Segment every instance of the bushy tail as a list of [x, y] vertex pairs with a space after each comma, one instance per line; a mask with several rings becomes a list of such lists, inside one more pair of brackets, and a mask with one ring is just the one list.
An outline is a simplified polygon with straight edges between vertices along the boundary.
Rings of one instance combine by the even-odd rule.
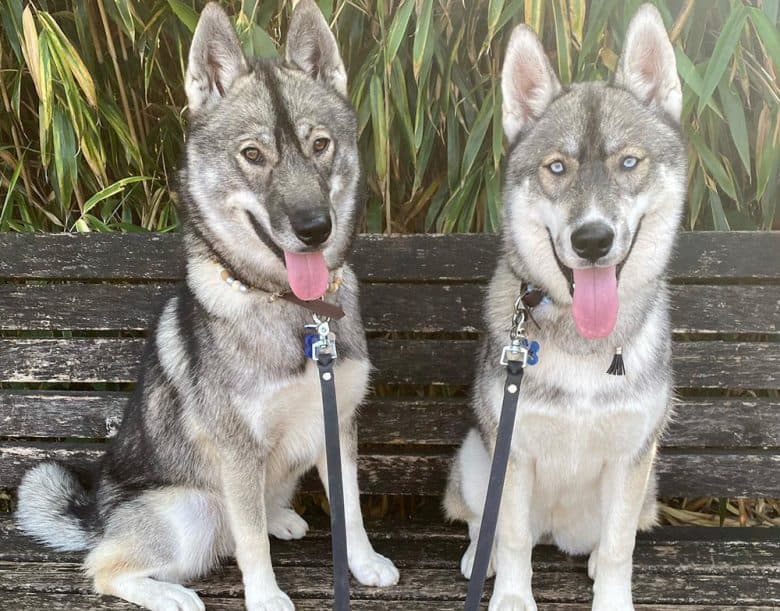
[[88, 521], [84, 519], [95, 510], [94, 504], [76, 476], [58, 463], [44, 463], [32, 469], [25, 474], [18, 489], [18, 508], [16, 512], [16, 520], [20, 529], [37, 540], [59, 551], [69, 551], [84, 550], [91, 547], [94, 535], [86, 525]]

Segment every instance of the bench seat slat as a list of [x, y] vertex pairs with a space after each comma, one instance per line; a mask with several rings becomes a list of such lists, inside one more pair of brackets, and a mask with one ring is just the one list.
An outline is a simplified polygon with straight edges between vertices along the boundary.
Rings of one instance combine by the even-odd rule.
[[[7, 602], [8, 608], [20, 611], [38, 611], [43, 608], [49, 611], [72, 611], [76, 608], [80, 611], [137, 611], [138, 607], [122, 601], [111, 600], [94, 594], [66, 594], [27, 592], [4, 593], [3, 600]], [[353, 600], [350, 608], [356, 611], [462, 611], [463, 601], [398, 600]], [[237, 598], [209, 597], [206, 602], [209, 611], [244, 611], [245, 607], [243, 601]], [[634, 606], [639, 611], [712, 611], [712, 605], [678, 605], [638, 604]], [[294, 599], [297, 611], [320, 611], [330, 608], [332, 601], [317, 599]], [[538, 607], [539, 611], [583, 611], [583, 603], [540, 603]], [[731, 605], [718, 605], [718, 611], [776, 611], [776, 607], [747, 605], [741, 604], [737, 606]]]
[[[780, 456], [761, 452], [742, 452], [692, 453], [667, 451], [660, 454], [658, 464], [660, 494], [664, 496], [725, 496], [780, 497]], [[445, 454], [362, 454], [360, 458], [361, 491], [367, 494], [397, 494], [440, 495], [443, 491], [452, 455], [449, 451]], [[9, 442], [0, 442], [0, 487], [16, 487], [27, 469], [45, 460], [58, 460], [79, 468], [87, 468], [94, 465], [103, 452], [103, 444]], [[321, 484], [312, 476], [303, 480], [303, 491], [321, 492]]]
[[[23, 331], [71, 330], [76, 331], [144, 331], [152, 326], [164, 300], [176, 292], [176, 284], [100, 284], [60, 283], [43, 285], [29, 284], [0, 284], [0, 330]], [[478, 332], [482, 327], [482, 307], [484, 286], [476, 284], [444, 285], [422, 284], [366, 284], [360, 289], [364, 323], [368, 332]], [[780, 285], [764, 286], [707, 286], [685, 285], [672, 287], [672, 318], [674, 330], [679, 333], [775, 333], [780, 315]]]
[[[780, 537], [761, 527], [738, 528], [684, 527], [664, 526], [638, 535], [634, 561], [648, 571], [662, 572], [673, 566], [680, 570], [703, 574], [715, 572], [739, 575], [758, 571], [780, 577], [780, 565], [776, 561], [780, 555]], [[400, 567], [448, 568], [463, 553], [467, 542], [466, 525], [445, 523], [439, 510], [431, 515], [424, 515], [419, 522], [409, 522], [392, 519], [365, 522], [370, 539], [389, 549], [394, 542], [393, 559]], [[311, 527], [305, 538], [298, 541], [280, 541], [272, 538], [272, 553], [277, 566], [328, 566], [330, 562], [329, 524], [325, 515], [305, 515]], [[57, 552], [37, 543], [17, 529], [10, 514], [0, 514], [0, 562], [52, 562], [59, 563], [82, 562], [85, 552]], [[538, 545], [534, 550], [534, 564], [540, 570], [554, 570], [564, 564], [575, 569], [585, 569], [588, 563], [585, 556], [568, 557], [551, 545]], [[686, 537], [679, 537], [679, 531], [685, 531]]]
[[[182, 272], [181, 236], [177, 234], [133, 233], [51, 234], [21, 234], [0, 232], [0, 278], [127, 279], [167, 280], [179, 278]], [[408, 235], [396, 236], [365, 234], [356, 240], [352, 256], [359, 277], [373, 281], [428, 281], [432, 278], [448, 281], [458, 280], [483, 281], [491, 276], [501, 239], [493, 234]], [[680, 234], [677, 251], [670, 268], [671, 277], [678, 280], [733, 279], [780, 279], [780, 232], [689, 232]]]
[[[718, 604], [723, 600], [733, 604], [762, 604], [780, 602], [777, 577], [757, 574], [735, 577], [727, 574], [698, 574], [680, 571], [673, 566], [662, 572], [641, 571], [641, 567], [635, 567], [633, 581], [634, 600], [638, 603], [665, 604]], [[425, 568], [403, 571], [398, 585], [388, 589], [366, 588], [353, 583], [352, 595], [355, 600], [398, 600], [463, 601], [467, 582], [458, 576], [456, 557], [448, 568]], [[79, 565], [68, 563], [0, 563], [0, 592], [29, 592], [89, 594], [91, 588]], [[533, 588], [538, 602], [565, 603], [590, 601], [592, 594], [592, 583], [583, 571], [562, 566], [556, 570], [534, 571]], [[275, 571], [280, 586], [294, 599], [327, 599], [330, 593], [331, 576], [329, 567], [295, 567], [279, 566]], [[242, 591], [240, 574], [235, 566], [228, 566], [197, 582], [196, 589], [206, 597], [239, 597]]]
[[[20, 339], [0, 338], [0, 382], [29, 383], [107, 382], [114, 383], [134, 383], [144, 340], [140, 338]], [[777, 389], [780, 366], [780, 343], [754, 342], [699, 341], [673, 344], [673, 363], [676, 385], [681, 388]], [[474, 340], [375, 340], [369, 340], [369, 351], [376, 370], [374, 380], [378, 382], [409, 384], [444, 384], [467, 385], [471, 383], [473, 363], [477, 346]], [[605, 371], [609, 364], [605, 359]]]
[[[52, 438], [63, 437], [101, 440], [118, 423], [129, 394], [117, 392], [24, 391], [0, 390], [0, 438]], [[673, 421], [664, 437], [664, 448], [780, 448], [780, 401], [771, 398], [688, 397], [679, 400]], [[438, 399], [390, 398], [370, 397], [361, 409], [358, 422], [361, 444], [437, 447], [454, 447], [474, 423], [467, 398]]]

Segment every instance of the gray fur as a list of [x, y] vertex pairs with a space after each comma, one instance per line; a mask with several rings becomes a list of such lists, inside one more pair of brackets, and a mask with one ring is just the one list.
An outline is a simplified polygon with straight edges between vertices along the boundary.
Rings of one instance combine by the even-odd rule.
[[[334, 324], [339, 353], [335, 373], [340, 416], [350, 567], [361, 584], [380, 586], [397, 582], [398, 574], [391, 562], [374, 552], [363, 529], [357, 486], [355, 412], [366, 391], [370, 367], [359, 309], [357, 279], [345, 261], [361, 218], [362, 200], [356, 114], [344, 96], [343, 84], [331, 78], [341, 62], [334, 39], [313, 0], [301, 0], [294, 13], [287, 55], [294, 60], [247, 61], [225, 13], [215, 3], [205, 7], [193, 40], [187, 78], [190, 120], [180, 181], [188, 275], [179, 293], [167, 302], [145, 352], [140, 383], [89, 493], [63, 468], [46, 464], [27, 474], [20, 489], [19, 524], [33, 536], [60, 549], [91, 548], [85, 564], [98, 592], [119, 596], [150, 609], [203, 609], [203, 604], [193, 592], [173, 583], [203, 575], [224, 556], [235, 555], [243, 575], [248, 610], [292, 610], [292, 602], [275, 584], [268, 547], [268, 533], [281, 538], [302, 537], [308, 525], [288, 506], [299, 478], [314, 465], [327, 482], [319, 386], [315, 367], [304, 355], [304, 325], [313, 322], [309, 311], [273, 296], [289, 289], [282, 251], [310, 252], [291, 229], [290, 216], [316, 207], [331, 215], [333, 230], [321, 248], [332, 280], [342, 282], [325, 300], [340, 303], [347, 316]], [[250, 164], [240, 153], [247, 140], [263, 152], [265, 164]], [[224, 282], [223, 268], [253, 290], [241, 293]], [[332, 144], [322, 155], [314, 155], [311, 140], [326, 136]]]
[[[679, 84], [672, 50], [656, 8], [644, 4], [630, 24], [615, 83], [580, 83], [562, 89], [533, 31], [520, 25], [513, 34], [503, 67], [504, 127], [511, 146], [505, 163], [503, 252], [488, 291], [484, 313], [487, 330], [480, 349], [472, 404], [479, 423], [479, 436], [472, 431], [453, 464], [444, 505], [448, 517], [468, 522], [472, 543], [463, 558], [462, 572], [470, 576], [488, 474], [484, 457], [493, 453], [505, 371], [497, 362], [508, 336], [513, 309], [522, 281], [541, 287], [553, 300], [534, 309], [527, 335], [541, 344], [540, 364], [527, 367], [520, 393], [512, 450], [494, 551], [496, 582], [489, 609], [536, 610], [530, 586], [530, 548], [548, 535], [567, 553], [591, 553], [590, 571], [595, 578], [594, 610], [632, 610], [630, 581], [634, 531], [655, 524], [655, 479], [653, 464], [657, 442], [670, 413], [672, 392], [669, 299], [665, 276], [685, 198], [686, 155], [679, 129]], [[597, 264], [618, 267], [619, 312], [615, 329], [604, 339], [586, 339], [577, 332], [572, 315], [571, 279], [566, 270], [588, 266], [572, 248], [571, 233], [594, 219], [607, 224], [616, 234], [612, 248]], [[616, 348], [622, 346], [628, 375], [618, 377], [605, 374]], [[616, 165], [627, 153], [641, 157], [636, 170], [624, 172]], [[564, 176], [553, 175], [547, 164], [560, 158], [567, 166]]]

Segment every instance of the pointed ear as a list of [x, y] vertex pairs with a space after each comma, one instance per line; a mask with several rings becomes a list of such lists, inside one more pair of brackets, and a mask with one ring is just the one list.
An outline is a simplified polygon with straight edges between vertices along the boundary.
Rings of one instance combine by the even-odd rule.
[[643, 4], [632, 19], [629, 25], [622, 53], [620, 57], [614, 81], [616, 85], [629, 91], [644, 104], [652, 108], [661, 110], [679, 123], [682, 107], [682, 92], [676, 65], [675, 53], [658, 10], [650, 4]]
[[185, 87], [190, 111], [195, 112], [213, 105], [227, 92], [238, 77], [248, 72], [248, 67], [235, 31], [223, 9], [215, 3], [209, 3], [203, 10], [196, 28], [190, 49], [185, 83]]
[[347, 96], [347, 75], [338, 48], [336, 40], [321, 12], [313, 0], [300, 0], [293, 14], [288, 33], [286, 47], [286, 59], [297, 66], [313, 79], [322, 81], [333, 88], [343, 96]]
[[538, 118], [562, 89], [539, 40], [534, 31], [526, 25], [518, 25], [512, 33], [504, 59], [501, 79], [503, 102], [502, 108], [504, 133], [511, 142], [528, 122]]

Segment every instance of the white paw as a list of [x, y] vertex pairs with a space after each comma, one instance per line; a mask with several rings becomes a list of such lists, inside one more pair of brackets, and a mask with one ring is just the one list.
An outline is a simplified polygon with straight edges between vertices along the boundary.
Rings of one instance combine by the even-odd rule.
[[537, 606], [533, 598], [530, 594], [526, 596], [514, 595], [508, 594], [494, 593], [489, 604], [489, 611], [537, 611]]
[[[477, 546], [477, 540], [472, 540], [463, 555], [461, 561], [461, 573], [468, 581], [471, 577]], [[494, 560], [494, 550], [492, 550], [489, 561], [486, 577], [490, 578], [495, 575]]]
[[277, 590], [268, 597], [261, 600], [246, 600], [246, 605], [247, 611], [294, 611], [295, 607], [291, 600], [282, 590]]
[[368, 557], [350, 561], [350, 569], [353, 575], [358, 582], [366, 586], [385, 587], [397, 584], [399, 579], [399, 571], [389, 559], [373, 551]]
[[153, 611], [205, 611], [205, 605], [197, 594], [192, 590], [177, 584], [171, 584], [165, 583], [165, 588], [160, 588], [159, 597], [149, 608]]
[[613, 595], [607, 594], [603, 595], [595, 594], [592, 606], [592, 611], [634, 611], [634, 608], [630, 594], [627, 597], [623, 594], [617, 594]]
[[276, 538], [284, 540], [301, 539], [307, 532], [309, 527], [307, 522], [302, 518], [293, 510], [289, 508], [274, 508], [269, 510], [268, 517], [268, 532]]
[[587, 569], [588, 575], [591, 580], [595, 580], [597, 572], [597, 561], [598, 549], [592, 551], [589, 557]]

